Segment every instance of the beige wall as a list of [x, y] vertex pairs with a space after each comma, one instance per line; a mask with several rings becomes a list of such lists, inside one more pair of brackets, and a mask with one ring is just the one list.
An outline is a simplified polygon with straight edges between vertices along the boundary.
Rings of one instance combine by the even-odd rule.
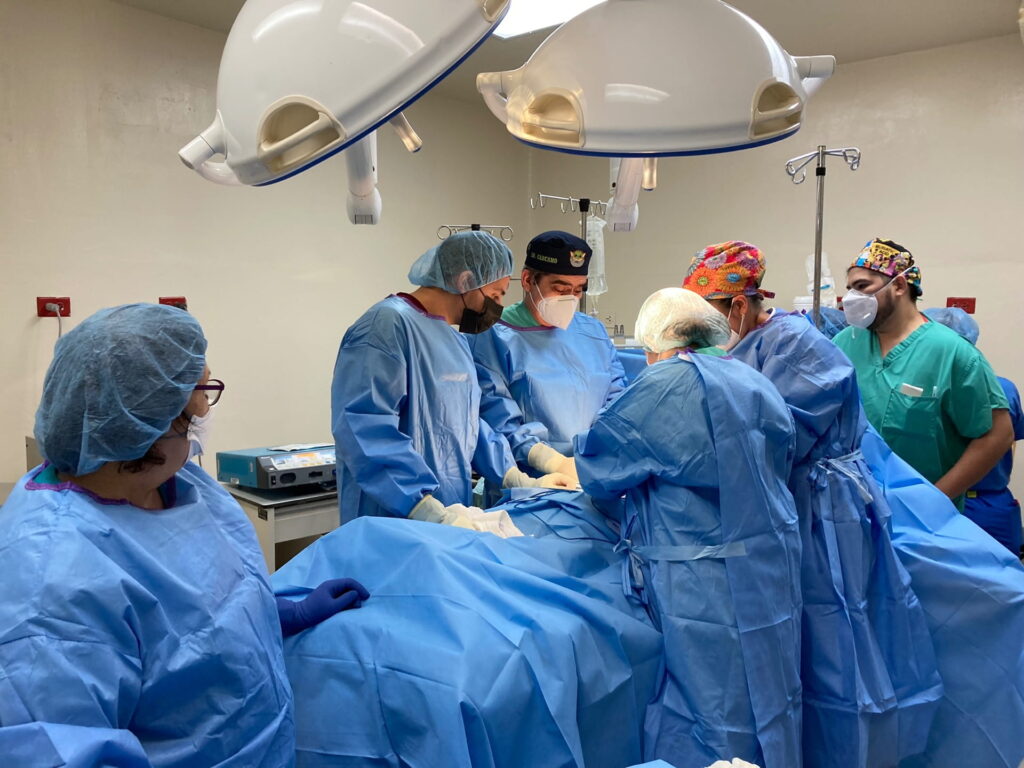
[[[33, 317], [36, 295], [71, 295], [74, 324], [100, 307], [182, 293], [208, 333], [212, 368], [229, 386], [214, 429], [213, 450], [329, 438], [329, 383], [338, 341], [345, 328], [373, 301], [405, 286], [404, 275], [411, 260], [434, 241], [438, 224], [477, 221], [514, 225], [517, 258], [532, 231], [576, 227], [573, 217], [528, 208], [529, 192], [606, 196], [607, 162], [523, 148], [478, 104], [430, 94], [409, 112], [426, 145], [418, 155], [408, 156], [393, 135], [382, 133], [380, 165], [384, 215], [378, 227], [353, 227], [345, 216], [344, 163], [338, 158], [283, 184], [263, 189], [226, 189], [204, 182], [180, 165], [175, 151], [210, 121], [223, 36], [105, 0], [5, 0], [0, 6], [0, 305], [0, 346], [7, 373], [0, 380], [0, 483], [23, 472], [23, 450], [56, 334], [55, 321]], [[864, 164], [855, 174], [833, 161], [828, 179], [825, 244], [835, 270], [875, 233], [904, 241], [922, 261], [927, 302], [942, 304], [947, 295], [977, 295], [984, 348], [998, 371], [1024, 384], [1018, 299], [1024, 279], [1019, 222], [1024, 180], [1024, 46], [1013, 36], [847, 65], [818, 94], [798, 137], [768, 147], [726, 155], [662, 160], [659, 190], [643, 195], [639, 230], [608, 237], [609, 292], [599, 307], [631, 330], [640, 301], [654, 289], [679, 282], [691, 253], [706, 243], [739, 237], [763, 246], [771, 263], [767, 285], [779, 292], [782, 306], [804, 290], [803, 257], [813, 246], [814, 180], [795, 188], [783, 172], [784, 160], [824, 144], [861, 146]]]
[[[601, 315], [612, 314], [631, 331], [641, 301], [657, 288], [680, 283], [691, 255], [705, 244], [732, 239], [745, 239], [764, 248], [770, 266], [764, 286], [778, 292], [777, 305], [789, 308], [794, 295], [807, 293], [803, 258], [813, 250], [815, 198], [813, 171], [804, 185], [794, 186], [784, 172], [785, 160], [825, 144], [830, 147], [859, 146], [863, 152], [863, 165], [851, 173], [840, 160], [831, 160], [827, 178], [824, 246], [839, 282], [851, 257], [874, 235], [895, 238], [915, 252], [923, 271], [924, 306], [945, 305], [946, 296], [977, 296], [977, 318], [983, 330], [980, 345], [998, 373], [1024, 387], [1022, 344], [1024, 273], [1021, 239], [1024, 198], [1024, 47], [1017, 35], [931, 50], [844, 65], [812, 100], [806, 124], [795, 137], [766, 147], [731, 154], [661, 160], [658, 189], [641, 197], [639, 228], [634, 233], [609, 235], [606, 243], [610, 292], [600, 301]], [[605, 196], [608, 182], [608, 162], [530, 151], [537, 191]], [[547, 211], [536, 217], [537, 226], [564, 226], [568, 219]], [[1018, 472], [1015, 484], [1019, 497], [1024, 489], [1024, 472]]]
[[377, 227], [353, 227], [345, 215], [345, 163], [339, 157], [286, 183], [262, 189], [217, 187], [186, 170], [176, 151], [212, 119], [222, 35], [105, 0], [4, 0], [0, 5], [0, 295], [0, 355], [6, 362], [0, 384], [0, 482], [16, 479], [24, 470], [24, 435], [31, 434], [33, 416], [57, 332], [56, 321], [34, 317], [36, 295], [71, 295], [74, 324], [103, 306], [183, 294], [208, 333], [210, 368], [228, 384], [211, 438], [214, 450], [330, 438], [329, 385], [341, 333], [370, 305], [391, 292], [408, 288], [404, 277], [413, 258], [436, 242], [438, 224], [479, 222], [513, 225], [521, 241], [527, 225], [525, 153], [479, 103], [454, 102], [431, 93], [408, 113], [426, 143], [420, 153], [410, 156], [388, 130], [380, 138], [380, 187], [384, 200], [383, 221]]

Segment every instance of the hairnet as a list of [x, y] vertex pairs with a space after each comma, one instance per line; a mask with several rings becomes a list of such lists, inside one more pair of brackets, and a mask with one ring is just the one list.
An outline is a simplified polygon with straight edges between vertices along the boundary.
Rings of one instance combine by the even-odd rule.
[[60, 339], [44, 381], [42, 399], [36, 414], [35, 431], [41, 454], [60, 471], [76, 476], [95, 471], [107, 462], [133, 460], [142, 457], [157, 439], [167, 432], [173, 419], [181, 414], [204, 371], [206, 342], [199, 324], [193, 316], [177, 308], [150, 304], [131, 304], [98, 311]]
[[688, 347], [701, 348], [723, 344], [729, 339], [730, 331], [726, 318], [697, 293], [686, 289], [673, 287], [659, 290], [650, 296], [641, 307], [636, 323], [635, 336], [645, 350], [655, 353], [660, 353], [671, 349]]
[[956, 307], [946, 307], [944, 308], [932, 308], [922, 311], [930, 320], [943, 324], [956, 332], [972, 344], [976, 346], [980, 333], [978, 324], [973, 317], [960, 308]]
[[512, 254], [508, 247], [499, 239], [485, 232], [469, 230], [452, 235], [419, 257], [410, 270], [408, 278], [413, 285], [437, 287], [454, 294], [463, 294], [512, 275]]

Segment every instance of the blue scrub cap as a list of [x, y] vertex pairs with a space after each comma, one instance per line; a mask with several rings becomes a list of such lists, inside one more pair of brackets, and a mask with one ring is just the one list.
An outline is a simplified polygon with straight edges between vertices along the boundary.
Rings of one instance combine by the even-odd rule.
[[959, 334], [973, 345], [977, 343], [980, 333], [979, 326], [973, 317], [958, 307], [924, 309], [923, 314], [931, 320], [943, 324]]
[[419, 257], [410, 270], [408, 278], [413, 285], [437, 287], [454, 294], [463, 294], [512, 275], [512, 253], [503, 241], [485, 232], [469, 230], [454, 234]]
[[34, 431], [42, 455], [59, 471], [76, 476], [96, 471], [106, 462], [135, 460], [142, 457], [183, 411], [204, 370], [207, 343], [197, 319], [181, 309], [153, 304], [131, 304], [98, 311], [57, 341], [53, 360], [46, 374], [41, 402], [37, 411]]

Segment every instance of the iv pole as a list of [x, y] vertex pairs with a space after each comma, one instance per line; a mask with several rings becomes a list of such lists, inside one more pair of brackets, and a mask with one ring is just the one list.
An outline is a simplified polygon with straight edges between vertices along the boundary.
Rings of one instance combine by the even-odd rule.
[[822, 258], [824, 186], [826, 171], [826, 156], [842, 157], [852, 171], [859, 169], [861, 154], [860, 149], [853, 147], [829, 150], [823, 145], [819, 145], [816, 151], [790, 159], [786, 164], [786, 172], [792, 179], [794, 184], [801, 184], [806, 180], [806, 167], [816, 160], [815, 170], [817, 185], [817, 202], [815, 230], [814, 271], [814, 283], [812, 317], [815, 326], [821, 329], [820, 314]]

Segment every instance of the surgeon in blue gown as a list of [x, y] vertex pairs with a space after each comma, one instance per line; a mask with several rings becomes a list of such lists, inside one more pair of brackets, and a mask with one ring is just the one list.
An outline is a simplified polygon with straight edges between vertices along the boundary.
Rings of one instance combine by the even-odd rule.
[[684, 285], [701, 294], [728, 319], [732, 334], [729, 353], [769, 378], [787, 403], [796, 424], [796, 453], [789, 484], [799, 510], [802, 540], [804, 756], [805, 765], [862, 768], [897, 765], [904, 758], [923, 751], [942, 689], [926, 620], [891, 541], [891, 512], [859, 449], [866, 427], [853, 368], [841, 353], [801, 315], [764, 310], [762, 303], [763, 255], [751, 244], [733, 241], [703, 248], [692, 260]]
[[716, 356], [729, 334], [724, 318], [694, 293], [670, 287], [647, 299], [637, 321], [636, 335], [654, 362], [599, 416], [590, 430], [576, 438], [575, 455], [582, 487], [619, 522], [629, 594], [645, 605], [663, 634], [665, 659], [659, 688], [646, 714], [644, 758], [669, 760], [680, 766], [701, 766], [738, 757], [767, 768], [800, 767], [800, 541], [795, 503], [786, 485], [793, 454], [793, 422], [784, 402], [766, 378], [741, 362]]
[[[967, 492], [964, 507], [964, 514], [1017, 556], [1021, 556], [1022, 534], [1021, 507], [1009, 487], [1013, 465], [1014, 453], [1011, 448], [986, 476]], [[981, 332], [976, 321], [962, 309], [954, 307], [926, 309], [923, 313], [930, 319], [943, 324], [957, 332], [970, 343], [976, 345]], [[1024, 413], [1019, 392], [1013, 382], [1005, 378], [996, 376], [1008, 402], [1015, 442], [1024, 439]]]
[[575, 478], [576, 472], [571, 456], [573, 436], [589, 428], [599, 411], [616, 398], [625, 386], [625, 374], [602, 322], [577, 311], [586, 285], [592, 249], [584, 240], [565, 231], [548, 231], [534, 237], [527, 246], [525, 265], [522, 274], [523, 300], [504, 309], [501, 320], [490, 330], [469, 339], [482, 391], [481, 412], [488, 424], [507, 438], [519, 466], [536, 474], [561, 472]]
[[178, 309], [154, 305], [129, 305], [97, 312], [58, 340], [36, 417], [35, 435], [46, 463], [24, 475], [0, 511], [0, 759], [3, 766], [64, 766], [280, 768], [294, 762], [293, 700], [282, 657], [282, 626], [253, 528], [235, 501], [189, 457], [194, 425], [209, 410], [205, 339], [195, 318]]
[[554, 473], [533, 479], [517, 468], [506, 438], [480, 417], [480, 389], [465, 334], [483, 333], [499, 320], [512, 266], [511, 252], [501, 240], [478, 230], [454, 234], [423, 254], [410, 269], [409, 281], [420, 287], [412, 293], [394, 294], [372, 306], [344, 335], [337, 358], [332, 388], [332, 425], [339, 469], [339, 501], [342, 523], [361, 516], [390, 516], [475, 528], [465, 508], [472, 503], [472, 469], [499, 487], [573, 487], [573, 479]]
[[[831, 307], [823, 307], [820, 308], [820, 330], [828, 339], [832, 339], [848, 326], [845, 315], [842, 310]], [[812, 315], [806, 315], [807, 319], [813, 322]]]

